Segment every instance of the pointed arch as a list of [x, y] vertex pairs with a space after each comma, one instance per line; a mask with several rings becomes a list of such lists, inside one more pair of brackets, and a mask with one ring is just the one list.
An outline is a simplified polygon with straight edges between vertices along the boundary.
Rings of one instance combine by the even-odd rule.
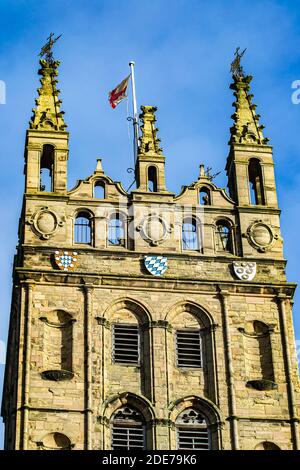
[[[203, 417], [206, 423], [206, 427], [208, 434], [209, 448], [213, 450], [222, 449], [221, 434], [221, 427], [223, 423], [221, 419], [220, 411], [212, 401], [195, 395], [191, 395], [180, 398], [171, 403], [168, 409], [169, 411], [169, 420], [176, 425], [171, 438], [173, 442], [173, 449], [177, 442], [177, 447], [178, 445], [178, 418], [182, 415], [185, 410], [197, 412]], [[175, 433], [177, 434], [177, 438], [176, 439]]]
[[198, 321], [205, 327], [209, 327], [214, 325], [214, 321], [212, 317], [207, 308], [193, 301], [187, 300], [181, 300], [176, 303], [170, 308], [165, 317], [165, 320], [171, 323], [178, 314], [182, 313], [187, 312], [197, 317]]
[[105, 309], [104, 316], [109, 322], [114, 313], [118, 311], [123, 309], [127, 309], [131, 311], [135, 315], [137, 319], [140, 324], [145, 324], [152, 321], [152, 316], [149, 307], [145, 306], [143, 303], [138, 300], [134, 299], [130, 297], [123, 297], [115, 301]]

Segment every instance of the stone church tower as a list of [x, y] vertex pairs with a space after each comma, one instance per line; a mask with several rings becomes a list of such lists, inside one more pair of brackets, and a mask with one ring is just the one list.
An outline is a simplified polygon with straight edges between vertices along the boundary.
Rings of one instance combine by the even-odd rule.
[[25, 149], [25, 191], [19, 227], [19, 242], [13, 268], [13, 290], [2, 414], [5, 424], [5, 449], [233, 449], [299, 449], [299, 385], [292, 320], [292, 301], [296, 285], [286, 281], [272, 151], [264, 134], [250, 91], [251, 76], [234, 73], [232, 87], [235, 98], [227, 168], [229, 193], [215, 185], [210, 172], [201, 164], [199, 178], [176, 195], [168, 191], [165, 175], [165, 163], [155, 125], [155, 106], [142, 106], [139, 150], [136, 165], [136, 188], [128, 193], [105, 173], [99, 159], [94, 173], [67, 190], [68, 135], [57, 88], [58, 62], [48, 58], [40, 60], [41, 85], [27, 133]]

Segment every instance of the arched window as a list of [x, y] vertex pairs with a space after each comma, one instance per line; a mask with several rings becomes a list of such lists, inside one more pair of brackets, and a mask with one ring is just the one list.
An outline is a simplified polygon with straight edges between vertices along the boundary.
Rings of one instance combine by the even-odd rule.
[[195, 218], [188, 218], [186, 219], [185, 219], [182, 225], [182, 246], [183, 250], [198, 250], [199, 248], [199, 239], [197, 227], [197, 223]]
[[146, 448], [145, 441], [145, 424], [144, 419], [140, 412], [129, 406], [123, 406], [114, 413], [112, 417], [112, 431], [111, 446], [113, 450], [133, 450], [140, 449], [142, 450]]
[[149, 166], [148, 169], [148, 191], [153, 192], [157, 192], [157, 168], [154, 166]]
[[225, 220], [219, 220], [216, 224], [215, 239], [216, 237], [216, 250], [219, 252], [233, 253], [232, 227], [231, 226], [229, 222]]
[[91, 244], [91, 219], [89, 214], [85, 212], [80, 212], [76, 217], [74, 227], [74, 242], [77, 243], [87, 244]]
[[122, 217], [121, 217], [119, 213], [115, 213], [109, 220], [108, 227], [108, 243], [109, 245], [118, 246], [125, 246], [125, 236], [124, 221]]
[[96, 181], [94, 185], [94, 198], [104, 199], [105, 197], [105, 183], [101, 181]]
[[137, 365], [140, 363], [140, 345], [139, 328], [137, 324], [129, 324], [115, 323], [113, 326], [113, 363]]
[[261, 166], [259, 159], [252, 158], [249, 162], [248, 170], [249, 180], [249, 184], [250, 204], [255, 205], [264, 205], [265, 203], [263, 186], [263, 182]]
[[206, 420], [202, 413], [196, 409], [192, 408], [187, 408], [179, 414], [176, 420], [177, 442], [177, 448], [180, 450], [208, 450], [211, 448], [210, 444], [210, 440], [208, 428]]
[[43, 148], [40, 163], [40, 191], [44, 191], [51, 192], [53, 191], [53, 178], [54, 156], [54, 146], [47, 144], [43, 146]]
[[199, 192], [199, 201], [200, 205], [211, 205], [210, 191], [208, 188], [204, 187], [202, 187]]

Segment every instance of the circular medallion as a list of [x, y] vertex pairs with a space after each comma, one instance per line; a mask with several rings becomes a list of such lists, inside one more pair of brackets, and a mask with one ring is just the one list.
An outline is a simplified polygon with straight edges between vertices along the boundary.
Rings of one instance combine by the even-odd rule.
[[137, 226], [137, 230], [140, 231], [143, 238], [145, 240], [152, 245], [157, 245], [163, 242], [171, 231], [171, 229], [161, 217], [155, 214], [150, 214], [143, 220], [141, 224]]
[[260, 220], [253, 223], [247, 230], [247, 235], [250, 243], [259, 251], [263, 252], [268, 250], [273, 244], [276, 239], [278, 239], [278, 235], [274, 234], [272, 228], [261, 220]]
[[64, 225], [64, 220], [59, 221], [57, 216], [55, 212], [50, 209], [46, 206], [39, 210], [31, 217], [27, 221], [32, 227], [34, 232], [35, 232], [39, 235], [44, 239], [48, 239], [57, 231], [58, 227]]

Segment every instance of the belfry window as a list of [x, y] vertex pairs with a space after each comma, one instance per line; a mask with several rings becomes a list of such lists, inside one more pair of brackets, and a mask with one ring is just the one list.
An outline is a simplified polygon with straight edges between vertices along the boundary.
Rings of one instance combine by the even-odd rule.
[[85, 212], [79, 212], [75, 220], [74, 229], [74, 242], [77, 243], [87, 244], [91, 244], [91, 219], [89, 214]]
[[54, 159], [54, 148], [51, 144], [47, 144], [43, 146], [40, 163], [40, 191], [53, 192], [53, 181]]
[[229, 222], [225, 220], [219, 220], [216, 224], [215, 236], [216, 242], [216, 251], [221, 252], [233, 253], [232, 227], [231, 226]]
[[143, 416], [138, 411], [133, 408], [128, 406], [124, 406], [115, 412], [112, 418], [112, 425], [111, 429], [112, 431], [111, 446], [113, 450], [134, 450], [138, 449], [142, 450], [146, 448], [145, 443], [145, 425]]
[[264, 205], [265, 203], [263, 185], [262, 171], [260, 162], [258, 159], [252, 158], [249, 162], [248, 171], [249, 179], [249, 183], [250, 205]]
[[148, 167], [148, 191], [153, 192], [157, 192], [157, 168], [153, 166], [149, 166], [151, 167]]
[[114, 363], [127, 364], [131, 364], [135, 365], [139, 364], [140, 356], [140, 345], [139, 330], [138, 325], [132, 324], [113, 324], [113, 359]]
[[211, 205], [210, 192], [210, 191], [208, 188], [204, 187], [202, 187], [199, 192], [199, 201], [200, 205]]
[[108, 244], [112, 246], [125, 246], [125, 236], [124, 221], [122, 217], [121, 217], [119, 213], [115, 213], [109, 220], [108, 225]]
[[180, 450], [210, 450], [210, 441], [208, 428], [206, 420], [204, 416], [197, 410], [193, 408], [188, 408], [180, 413], [176, 420], [177, 442], [177, 448]]
[[197, 223], [195, 219], [196, 218], [187, 218], [189, 219], [185, 219], [182, 225], [182, 246], [183, 250], [198, 250], [199, 248], [199, 240], [197, 228]]
[[94, 198], [103, 199], [105, 198], [105, 186], [104, 182], [100, 181], [96, 181], [94, 185]]
[[181, 330], [177, 330], [176, 335], [176, 343], [177, 365], [180, 368], [202, 368], [201, 345], [200, 329], [183, 329]]

